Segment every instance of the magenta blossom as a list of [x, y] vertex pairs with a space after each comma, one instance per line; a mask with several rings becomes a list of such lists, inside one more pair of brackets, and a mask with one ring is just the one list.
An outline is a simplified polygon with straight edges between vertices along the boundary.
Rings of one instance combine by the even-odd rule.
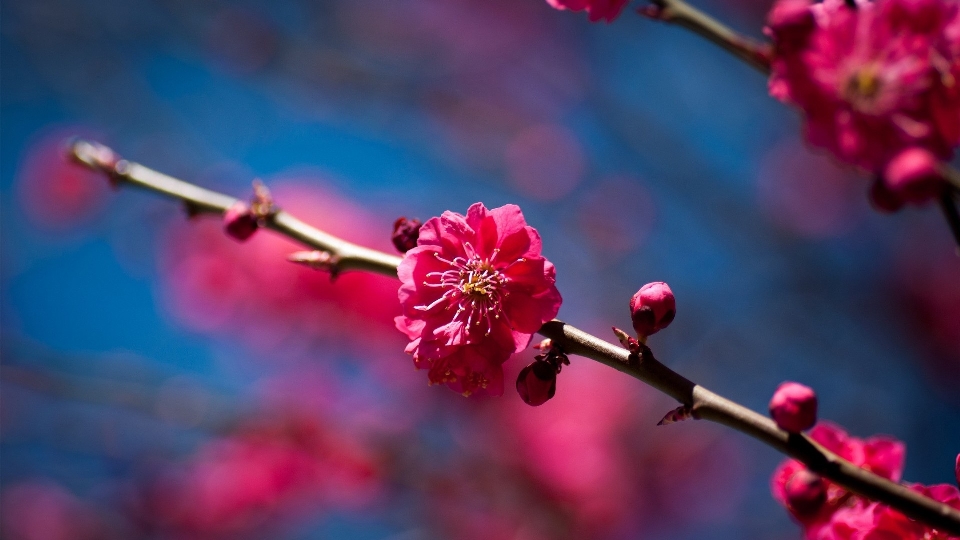
[[[955, 540], [956, 537], [928, 526], [920, 522], [908, 518], [897, 511], [883, 504], [861, 500], [857, 500], [835, 512], [831, 517], [829, 522], [819, 533], [818, 540], [887, 539], [918, 540]], [[944, 484], [931, 486], [916, 484], [911, 489], [954, 508], [960, 509], [960, 495], [956, 487]]]
[[547, 0], [547, 3], [558, 10], [586, 11], [590, 21], [596, 22], [602, 20], [608, 22], [612, 22], [621, 12], [629, 0]]
[[770, 14], [766, 31], [773, 40], [775, 51], [770, 82], [770, 94], [782, 101], [796, 105], [804, 111], [807, 139], [815, 146], [826, 148], [842, 160], [874, 172], [881, 172], [889, 160], [908, 147], [920, 147], [942, 159], [949, 158], [960, 139], [960, 94], [956, 81], [960, 71], [960, 41], [958, 3], [952, 0], [858, 0], [855, 7], [848, 6], [843, 0], [825, 0], [818, 4], [800, 0], [778, 0]]
[[[860, 497], [825, 479], [817, 483], [802, 463], [793, 459], [788, 459], [779, 466], [772, 477], [771, 484], [774, 497], [789, 510], [791, 514], [805, 529], [805, 537], [809, 539], [842, 538], [847, 537], [823, 536], [824, 532], [833, 526], [831, 521], [838, 510], [863, 502]], [[863, 440], [850, 436], [841, 428], [828, 422], [820, 422], [808, 433], [811, 438], [853, 464], [895, 482], [900, 481], [905, 459], [905, 445], [901, 442], [885, 436], [876, 436]], [[825, 495], [821, 496], [816, 492], [822, 489]]]
[[413, 354], [416, 367], [428, 369], [430, 383], [443, 383], [466, 395], [482, 390], [498, 396], [503, 392], [502, 365], [512, 353], [525, 349], [536, 331], [546, 322], [555, 317], [561, 303], [561, 297], [556, 287], [554, 265], [541, 256], [541, 240], [536, 230], [526, 224], [519, 207], [509, 205], [489, 210], [480, 202], [469, 207], [466, 216], [448, 211], [423, 223], [416, 248], [408, 250], [397, 271], [402, 284], [398, 293], [404, 314], [396, 318], [396, 326], [411, 339], [406, 352]]

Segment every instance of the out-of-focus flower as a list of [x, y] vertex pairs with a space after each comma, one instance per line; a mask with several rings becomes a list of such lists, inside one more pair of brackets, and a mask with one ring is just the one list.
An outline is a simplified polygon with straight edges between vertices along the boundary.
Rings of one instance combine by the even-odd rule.
[[631, 317], [634, 329], [640, 337], [645, 337], [656, 333], [669, 325], [676, 316], [676, 301], [671, 289], [665, 282], [653, 282], [645, 285], [636, 292], [631, 299], [630, 304]]
[[140, 520], [155, 528], [190, 537], [221, 537], [249, 533], [269, 518], [292, 508], [347, 508], [365, 504], [377, 496], [379, 485], [378, 466], [371, 451], [311, 417], [296, 415], [256, 419], [243, 425], [234, 434], [204, 444], [189, 460], [171, 465], [145, 484], [137, 508]]
[[773, 39], [775, 51], [769, 92], [776, 98], [799, 106], [805, 113], [807, 139], [814, 145], [828, 149], [841, 159], [874, 172], [880, 172], [896, 154], [909, 147], [920, 147], [940, 158], [948, 158], [960, 140], [960, 94], [955, 85], [960, 62], [960, 35], [955, 29], [958, 23], [958, 3], [948, 0], [898, 0], [858, 1], [855, 6], [846, 4], [843, 0], [829, 0], [804, 7], [798, 0], [782, 0], [774, 6], [768, 19], [767, 33]]
[[[801, 462], [791, 459], [782, 463], [773, 474], [771, 485], [774, 496], [804, 528], [808, 539], [820, 538], [821, 530], [830, 527], [831, 519], [838, 510], [846, 506], [860, 502], [858, 497], [826, 479], [822, 480], [826, 497], [797, 497], [799, 484], [806, 476], [796, 479], [798, 475], [808, 475], [809, 471]], [[902, 442], [883, 436], [876, 436], [863, 440], [850, 436], [839, 427], [828, 422], [820, 422], [809, 433], [811, 438], [856, 466], [869, 470], [878, 475], [896, 482], [900, 480], [904, 464], [905, 446]]]
[[784, 382], [776, 390], [769, 404], [770, 414], [780, 428], [790, 432], [797, 433], [810, 428], [816, 423], [817, 411], [817, 396], [812, 389], [804, 385], [792, 382]]
[[537, 125], [523, 130], [511, 141], [506, 150], [505, 156], [510, 182], [520, 193], [533, 199], [544, 201], [560, 200], [571, 192], [581, 180], [584, 168], [584, 159], [582, 146], [573, 132], [559, 125], [546, 123]]
[[620, 13], [629, 0], [547, 0], [548, 4], [559, 10], [586, 11], [590, 21], [594, 22], [604, 20], [611, 23]]
[[94, 509], [58, 485], [45, 481], [28, 481], [5, 487], [0, 498], [0, 535], [11, 540], [91, 540], [117, 537], [112, 535], [98, 518]]
[[396, 326], [411, 339], [406, 352], [413, 354], [416, 367], [429, 369], [430, 383], [443, 383], [466, 395], [482, 390], [495, 395], [503, 394], [502, 363], [513, 353], [525, 348], [536, 331], [557, 314], [561, 301], [555, 282], [555, 267], [542, 256], [540, 236], [525, 220], [518, 206], [509, 205], [489, 210], [480, 202], [469, 207], [466, 216], [449, 211], [427, 221], [421, 228], [417, 247], [407, 252], [398, 269], [398, 275], [402, 283], [399, 295], [404, 314], [396, 319]]
[[101, 174], [90, 170], [71, 161], [67, 154], [66, 141], [90, 130], [81, 127], [57, 129], [44, 134], [27, 149], [17, 172], [17, 190], [23, 208], [32, 223], [48, 229], [65, 229], [90, 220], [103, 206], [109, 191], [108, 184]]
[[[857, 500], [835, 512], [826, 526], [820, 531], [818, 539], [829, 540], [877, 539], [894, 538], [902, 540], [954, 540], [958, 538], [908, 518], [895, 510], [880, 503]], [[923, 486], [916, 483], [910, 489], [960, 510], [960, 495], [956, 487], [948, 485]]]
[[822, 152], [812, 152], [798, 139], [792, 137], [774, 146], [764, 154], [759, 167], [757, 190], [758, 202], [769, 220], [780, 228], [802, 237], [819, 239], [838, 236], [850, 230], [866, 214], [863, 202], [863, 186], [851, 168], [838, 167], [835, 159]]
[[[274, 234], [255, 234], [243, 246], [226, 236], [220, 223], [210, 218], [187, 221], [178, 220], [171, 226], [161, 247], [160, 266], [164, 298], [175, 319], [193, 330], [239, 336], [245, 343], [265, 349], [286, 345], [293, 346], [318, 339], [329, 339], [335, 347], [363, 347], [368, 355], [373, 341], [393, 338], [393, 318], [401, 311], [396, 303], [397, 282], [389, 277], [362, 272], [345, 272], [332, 283], [330, 275], [288, 262], [289, 254], [303, 247], [288, 239]], [[383, 249], [389, 246], [383, 231], [390, 225], [324, 184], [321, 179], [311, 176], [299, 181], [272, 181], [274, 199], [286, 210], [307, 222], [354, 242]]]

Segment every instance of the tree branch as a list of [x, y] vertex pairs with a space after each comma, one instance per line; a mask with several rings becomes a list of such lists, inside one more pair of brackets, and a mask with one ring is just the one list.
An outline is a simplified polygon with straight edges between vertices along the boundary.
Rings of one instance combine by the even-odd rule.
[[[805, 435], [788, 433], [778, 428], [772, 420], [693, 383], [660, 362], [646, 348], [642, 356], [631, 356], [628, 351], [555, 319], [542, 326], [539, 333], [553, 340], [566, 352], [592, 359], [629, 375], [672, 397], [690, 409], [695, 417], [725, 425], [756, 439], [802, 462], [811, 470], [855, 493], [888, 505], [939, 530], [960, 534], [960, 512], [900, 485], [857, 467], [822, 447]], [[107, 174], [115, 185], [130, 184], [181, 200], [193, 212], [224, 213], [237, 199], [202, 188], [121, 159], [110, 149], [97, 143], [78, 140], [71, 145], [72, 157], [81, 164]], [[319, 230], [282, 211], [278, 211], [267, 218], [268, 227], [305, 245], [330, 254], [337, 270], [362, 270], [395, 276], [399, 257], [358, 246]]]
[[770, 74], [770, 65], [772, 52], [769, 44], [762, 44], [731, 29], [717, 20], [682, 0], [653, 0], [653, 5], [640, 12], [651, 18], [683, 27], [703, 37], [724, 49], [754, 68], [765, 76]]

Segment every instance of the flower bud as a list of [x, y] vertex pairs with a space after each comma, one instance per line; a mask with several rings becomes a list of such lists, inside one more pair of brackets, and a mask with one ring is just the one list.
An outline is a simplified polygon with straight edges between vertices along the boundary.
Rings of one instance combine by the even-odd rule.
[[549, 362], [538, 360], [523, 368], [517, 378], [516, 387], [521, 399], [527, 404], [533, 406], [539, 406], [555, 396], [556, 388], [556, 379], [557, 375], [556, 368]]
[[401, 253], [405, 253], [417, 246], [421, 224], [420, 220], [414, 219], [408, 219], [405, 217], [399, 217], [394, 224], [391, 239], [397, 250]]
[[817, 410], [817, 398], [815, 392], [809, 387], [793, 382], [784, 382], [777, 389], [769, 405], [771, 416], [780, 428], [789, 432], [798, 433], [813, 426], [816, 422]]
[[226, 234], [240, 241], [244, 241], [251, 237], [258, 228], [258, 222], [246, 203], [238, 201], [227, 210], [223, 215], [224, 229]]
[[668, 326], [674, 318], [676, 313], [675, 298], [669, 286], [663, 282], [654, 282], [644, 285], [632, 298], [630, 304], [632, 322], [637, 335], [642, 338], [651, 335]]
[[826, 500], [826, 485], [820, 477], [806, 469], [802, 469], [792, 476], [785, 486], [785, 495], [787, 504], [797, 515], [810, 515], [816, 512]]
[[901, 152], [890, 161], [885, 170], [884, 177], [887, 186], [892, 193], [904, 202], [919, 204], [923, 203], [937, 196], [942, 188], [944, 178], [940, 168], [939, 160], [930, 152], [921, 148], [909, 148]]
[[960, 455], [959, 453], [956, 459], [955, 471], [955, 475], [958, 486], [960, 486]]

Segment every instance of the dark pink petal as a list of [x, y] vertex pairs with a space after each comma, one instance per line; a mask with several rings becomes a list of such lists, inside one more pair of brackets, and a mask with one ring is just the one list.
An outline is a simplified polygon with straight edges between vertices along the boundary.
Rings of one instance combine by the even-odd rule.
[[906, 449], [905, 444], [892, 438], [882, 437], [874, 437], [866, 440], [863, 445], [864, 453], [864, 460], [863, 467], [879, 475], [896, 482], [900, 481], [905, 463], [905, 455]]

